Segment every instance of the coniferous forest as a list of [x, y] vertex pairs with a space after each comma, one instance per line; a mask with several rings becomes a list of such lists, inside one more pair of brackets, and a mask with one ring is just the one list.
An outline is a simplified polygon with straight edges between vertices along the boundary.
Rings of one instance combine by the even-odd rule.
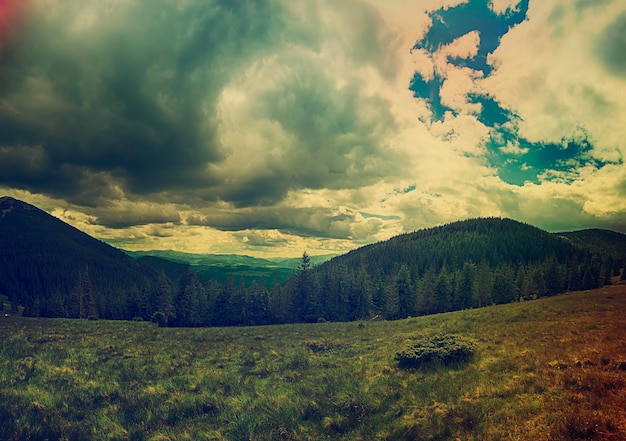
[[133, 259], [122, 252], [75, 229], [33, 206], [3, 197], [0, 223], [0, 294], [9, 299], [6, 308], [17, 312], [21, 304], [26, 316], [151, 320], [162, 326], [186, 327], [256, 325], [285, 323], [382, 319], [391, 320], [538, 298], [569, 291], [597, 288], [624, 274], [623, 235], [611, 232], [608, 236], [614, 246], [606, 253], [598, 242], [608, 237], [605, 230], [589, 230], [583, 233], [554, 234], [510, 219], [486, 218], [467, 220], [402, 235], [357, 249], [315, 267], [305, 251], [291, 278], [278, 285], [261, 278], [248, 285], [242, 277], [227, 276], [225, 282], [204, 279], [186, 265], [156, 258]]

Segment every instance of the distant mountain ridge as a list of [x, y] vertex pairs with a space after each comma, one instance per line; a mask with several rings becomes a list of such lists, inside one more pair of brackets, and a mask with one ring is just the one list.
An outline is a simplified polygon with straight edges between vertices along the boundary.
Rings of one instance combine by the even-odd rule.
[[[170, 261], [187, 264], [204, 280], [215, 280], [223, 284], [230, 276], [238, 279], [243, 278], [246, 286], [250, 286], [255, 280], [263, 277], [267, 286], [271, 287], [278, 283], [283, 282], [293, 275], [299, 264], [301, 258], [258, 258], [245, 255], [229, 254], [199, 254], [165, 250], [152, 250], [150, 251], [123, 251], [130, 256], [139, 259], [144, 259], [150, 256], [156, 257]], [[318, 265], [336, 256], [335, 254], [311, 256], [312, 265]]]
[[615, 231], [593, 228], [595, 229], [576, 230], [578, 231], [553, 233], [556, 235], [564, 237], [570, 240], [574, 243], [580, 246], [587, 247], [598, 253], [608, 253], [616, 257], [622, 257], [626, 255], [626, 235]]
[[[188, 263], [191, 265], [210, 265], [227, 267], [246, 266], [255, 266], [273, 268], [282, 268], [295, 269], [301, 257], [293, 258], [280, 257], [276, 258], [261, 258], [237, 254], [221, 254], [199, 253], [193, 253], [165, 250], [135, 251], [130, 251], [124, 250], [124, 252], [133, 257], [149, 256], [153, 256], [177, 262]], [[325, 255], [310, 256], [313, 264], [320, 264], [336, 256], [336, 254], [329, 254]]]

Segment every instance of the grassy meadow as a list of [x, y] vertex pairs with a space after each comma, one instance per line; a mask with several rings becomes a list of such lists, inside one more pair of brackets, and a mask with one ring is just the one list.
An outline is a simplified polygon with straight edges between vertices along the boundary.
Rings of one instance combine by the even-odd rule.
[[[174, 329], [141, 322], [32, 319], [15, 316], [0, 319], [0, 440], [457, 440], [626, 440], [626, 284], [532, 301], [403, 320], [232, 328]], [[474, 341], [477, 353], [469, 363], [455, 366], [429, 365], [414, 369], [401, 369], [393, 356], [421, 337], [443, 333], [461, 335]]]

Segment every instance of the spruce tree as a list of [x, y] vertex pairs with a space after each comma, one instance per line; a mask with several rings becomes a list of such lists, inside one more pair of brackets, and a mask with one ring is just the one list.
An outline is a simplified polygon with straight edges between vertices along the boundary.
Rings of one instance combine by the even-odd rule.
[[473, 296], [476, 277], [476, 265], [470, 262], [465, 262], [461, 271], [457, 278], [457, 282], [455, 288], [455, 293], [453, 303], [453, 309], [460, 310], [468, 308], [472, 306]]
[[164, 314], [165, 320], [164, 325], [172, 321], [175, 317], [175, 311], [172, 300], [172, 295], [170, 286], [167, 278], [164, 272], [161, 272], [158, 277], [158, 289], [157, 310]]
[[415, 315], [416, 311], [416, 294], [413, 285], [409, 268], [406, 264], [402, 264], [397, 274], [395, 284], [398, 300], [398, 313], [400, 318], [404, 318]]

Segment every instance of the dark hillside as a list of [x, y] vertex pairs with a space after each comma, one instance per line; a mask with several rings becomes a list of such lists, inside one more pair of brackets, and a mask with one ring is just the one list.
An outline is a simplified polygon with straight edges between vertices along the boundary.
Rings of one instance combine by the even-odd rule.
[[158, 272], [134, 260], [121, 251], [80, 231], [30, 204], [4, 196], [0, 201], [0, 292], [25, 307], [25, 314], [36, 316], [126, 318], [133, 315], [147, 315], [150, 311], [150, 292], [156, 285]]
[[598, 253], [607, 253], [611, 255], [615, 258], [622, 258], [626, 256], [626, 235], [614, 231], [599, 229], [586, 229], [577, 231], [555, 233], [555, 235], [565, 237], [575, 244], [589, 248]]
[[159, 273], [163, 272], [167, 277], [170, 280], [176, 281], [181, 279], [186, 274], [189, 269], [189, 264], [170, 261], [170, 260], [153, 256], [145, 255], [136, 259], [139, 263], [146, 267], [150, 267]]
[[[508, 219], [492, 218], [466, 220], [397, 236], [387, 241], [366, 246], [318, 265], [305, 253], [299, 263], [262, 261], [248, 257], [198, 255], [193, 262], [179, 263], [152, 256], [135, 258], [87, 235], [33, 206], [11, 198], [0, 198], [0, 294], [9, 297], [13, 310], [23, 304], [25, 315], [35, 316], [122, 319], [159, 317], [159, 323], [174, 326], [222, 326], [325, 321], [346, 321], [376, 318], [394, 319], [484, 306], [552, 295], [566, 291], [598, 288], [623, 272], [623, 259], [614, 258], [598, 238], [611, 232], [592, 232], [595, 239], [575, 240]], [[293, 275], [278, 285], [281, 269]]]
[[296, 321], [337, 320], [344, 321], [379, 316], [389, 319], [450, 311], [552, 295], [569, 290], [592, 289], [610, 281], [613, 262], [603, 253], [594, 252], [567, 239], [532, 226], [509, 219], [483, 218], [462, 221], [397, 236], [387, 241], [369, 245], [337, 257], [315, 268], [309, 268], [305, 264], [295, 277], [282, 286], [277, 296], [292, 300], [294, 305], [290, 319]]
[[491, 218], [483, 218], [456, 222], [437, 227], [400, 235], [387, 241], [363, 247], [337, 258], [338, 262], [354, 267], [364, 262], [370, 267], [382, 268], [389, 270], [400, 264], [407, 264], [420, 274], [431, 268], [439, 271], [444, 265], [449, 269], [460, 269], [465, 262], [485, 263], [492, 267], [504, 264], [528, 264], [541, 261], [554, 255], [559, 261], [575, 255], [582, 257], [585, 253], [581, 248], [536, 227], [509, 219]]

